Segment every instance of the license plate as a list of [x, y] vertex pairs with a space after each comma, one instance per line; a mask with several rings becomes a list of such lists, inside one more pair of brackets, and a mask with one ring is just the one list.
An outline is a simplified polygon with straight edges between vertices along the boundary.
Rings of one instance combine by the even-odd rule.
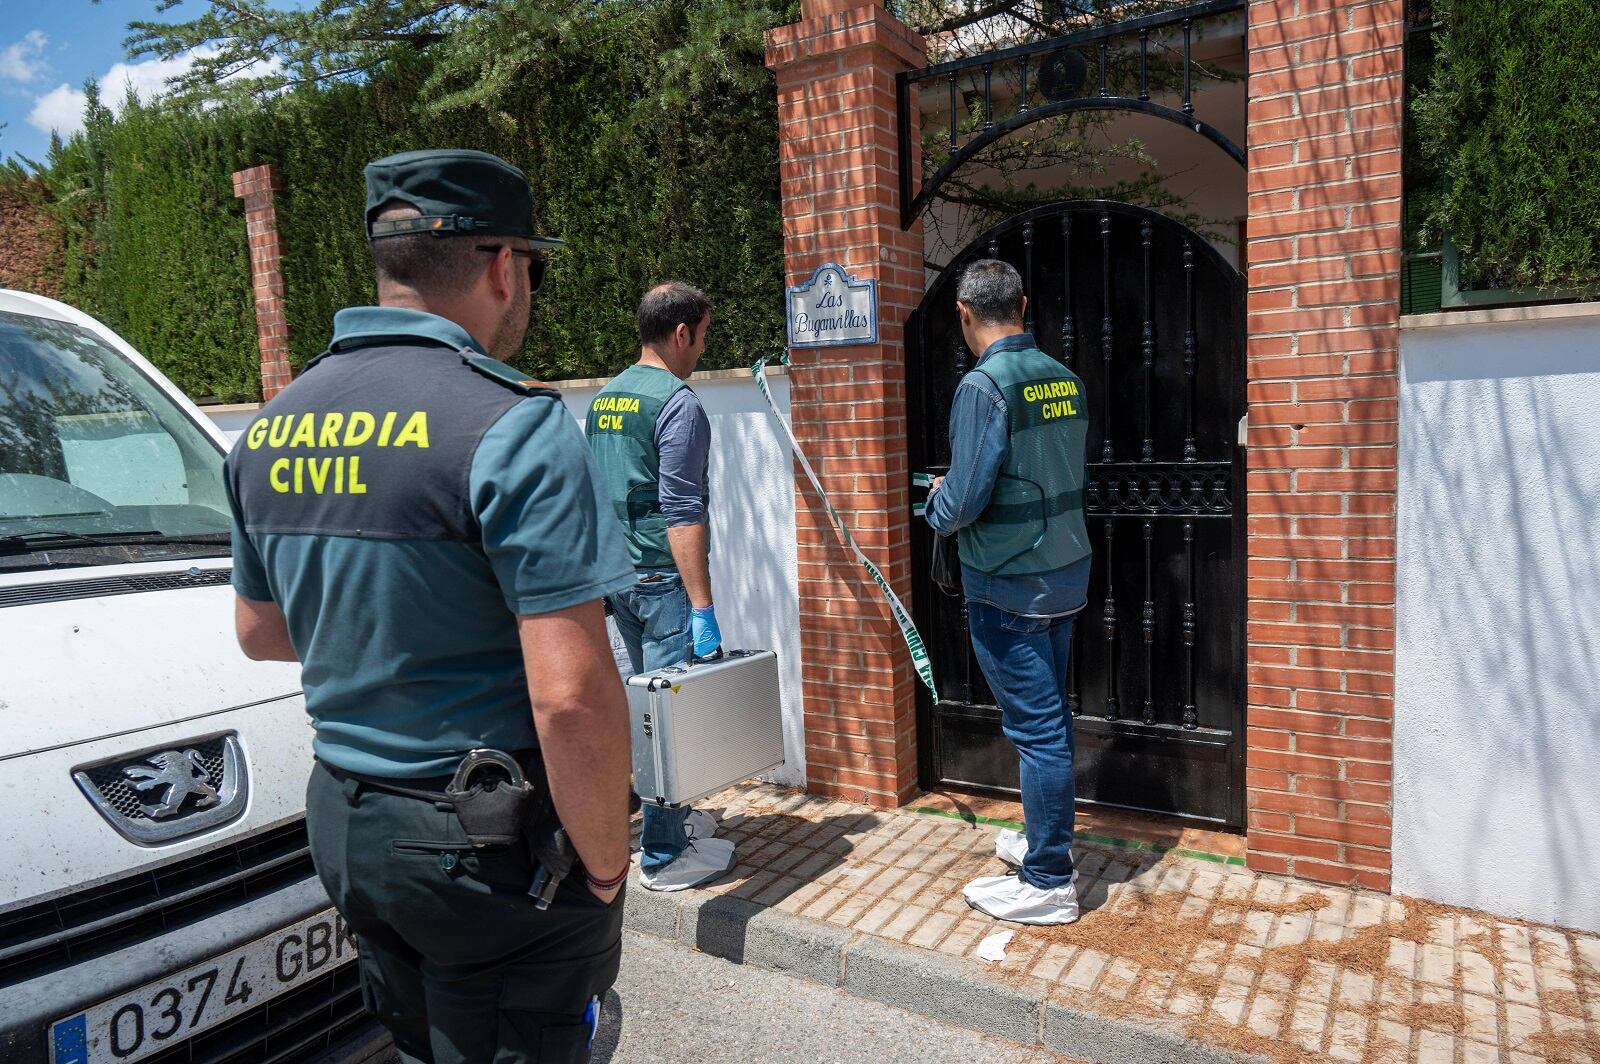
[[224, 1022], [355, 959], [356, 945], [341, 917], [331, 908], [234, 950], [101, 1003], [49, 1025], [52, 1064], [131, 1064]]

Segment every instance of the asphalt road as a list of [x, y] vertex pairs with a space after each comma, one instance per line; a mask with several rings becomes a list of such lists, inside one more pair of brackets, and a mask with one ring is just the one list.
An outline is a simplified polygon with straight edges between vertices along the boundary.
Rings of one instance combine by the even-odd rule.
[[[591, 1064], [963, 1064], [1075, 1064], [1068, 1059], [1040, 1049], [946, 1025], [837, 990], [765, 970], [734, 964], [655, 937], [624, 931], [624, 964], [617, 984], [605, 1000]], [[372, 1064], [393, 1057], [367, 1051], [343, 1054], [343, 1064]]]

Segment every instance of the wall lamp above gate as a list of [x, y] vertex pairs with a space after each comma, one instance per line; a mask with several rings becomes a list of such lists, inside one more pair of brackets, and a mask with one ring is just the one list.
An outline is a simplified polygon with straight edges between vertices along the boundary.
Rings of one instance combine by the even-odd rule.
[[[902, 229], [909, 228], [953, 172], [997, 140], [1025, 126], [1060, 115], [1078, 112], [1119, 111], [1144, 114], [1181, 125], [1211, 140], [1242, 167], [1246, 161], [1244, 150], [1223, 132], [1195, 115], [1192, 47], [1194, 26], [1200, 20], [1246, 9], [1247, 0], [1208, 0], [1172, 10], [900, 73], [897, 82], [900, 199]], [[916, 189], [911, 165], [915, 156], [911, 127], [912, 108], [919, 106], [918, 95], [925, 83], [946, 83], [949, 96], [948, 160]], [[1150, 39], [1153, 31], [1182, 28], [1182, 108], [1154, 102], [1151, 98]], [[1130, 97], [1113, 90], [1108, 74], [1113, 42], [1138, 41], [1138, 92]], [[957, 117], [958, 82], [966, 75], [981, 79], [982, 122], [963, 139]], [[1000, 119], [994, 114], [994, 82], [997, 70], [1015, 71], [1018, 90], [1016, 112]], [[1084, 52], [1095, 51], [1098, 85], [1087, 93], [1090, 64]], [[1031, 100], [1030, 75], [1039, 98]]]

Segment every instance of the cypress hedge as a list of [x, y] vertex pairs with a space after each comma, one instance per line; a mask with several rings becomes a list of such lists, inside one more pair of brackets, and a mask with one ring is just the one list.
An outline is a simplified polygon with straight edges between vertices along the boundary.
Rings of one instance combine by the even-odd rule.
[[1514, 4], [1498, 0], [1413, 0], [1415, 16], [1433, 21], [1432, 39], [1411, 50], [1415, 91], [1412, 103], [1413, 143], [1422, 157], [1413, 161], [1411, 195], [1432, 244], [1447, 232], [1460, 253], [1462, 288], [1586, 288], [1600, 284], [1600, 167], [1595, 166], [1596, 139], [1600, 132], [1600, 6], [1589, 0], [1539, 0]]
[[392, 152], [442, 146], [478, 148], [508, 158], [529, 173], [540, 228], [569, 242], [555, 254], [518, 366], [536, 377], [555, 379], [614, 374], [637, 354], [633, 309], [648, 284], [673, 276], [704, 287], [716, 306], [704, 367], [744, 366], [783, 347], [782, 258], [775, 92], [755, 50], [735, 54], [747, 76], [716, 84], [674, 85], [662, 54], [682, 43], [689, 4], [645, 8], [634, 32], [561, 42], [543, 69], [488, 105], [436, 113], [417, 104], [431, 60], [402, 51], [368, 82], [297, 89], [265, 102], [198, 109], [128, 103], [114, 119], [93, 98], [86, 131], [52, 151], [47, 174], [67, 244], [63, 298], [105, 319], [191, 395], [231, 401], [259, 397], [255, 325], [242, 206], [232, 195], [232, 172], [272, 162], [286, 187], [277, 201], [293, 359], [298, 366], [323, 350], [336, 309], [372, 302], [375, 293], [362, 225], [364, 163]]

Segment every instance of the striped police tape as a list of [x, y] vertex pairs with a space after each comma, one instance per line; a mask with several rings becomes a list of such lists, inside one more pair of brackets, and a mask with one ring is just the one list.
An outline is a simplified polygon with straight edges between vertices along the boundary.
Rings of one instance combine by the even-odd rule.
[[[754, 364], [752, 371], [757, 385], [789, 442], [791, 449], [823, 504], [834, 526], [859, 563], [865, 568], [879, 588], [906, 643], [914, 668], [936, 703], [938, 697], [927, 649], [908, 612], [879, 570], [863, 552], [831, 502], [810, 462], [798, 443], [788, 422], [778, 410], [765, 379], [765, 369], [771, 359], [763, 357]], [[776, 357], [776, 361], [785, 366], [791, 365], [786, 351]], [[923, 510], [920, 503], [912, 509], [919, 515]]]

